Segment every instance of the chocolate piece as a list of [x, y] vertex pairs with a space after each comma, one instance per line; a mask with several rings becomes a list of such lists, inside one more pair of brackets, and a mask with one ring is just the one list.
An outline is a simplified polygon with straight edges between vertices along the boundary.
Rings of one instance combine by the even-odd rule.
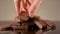
[[34, 23], [41, 29], [47, 29], [47, 26], [42, 20], [39, 16], [34, 16], [33, 19]]
[[17, 16], [17, 20], [18, 19], [21, 21], [27, 21], [29, 19], [28, 12], [27, 14], [24, 10], [20, 15]]
[[50, 29], [55, 30], [56, 26], [55, 24], [48, 20], [44, 20], [48, 27], [49, 25]]
[[36, 24], [32, 24], [34, 25], [30, 25], [28, 28], [28, 31], [32, 31], [35, 32], [39, 30], [39, 28]]

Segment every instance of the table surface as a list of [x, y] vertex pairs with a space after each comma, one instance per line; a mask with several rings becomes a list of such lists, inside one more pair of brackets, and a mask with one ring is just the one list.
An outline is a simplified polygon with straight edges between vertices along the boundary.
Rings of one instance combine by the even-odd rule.
[[[52, 31], [51, 30], [43, 32], [42, 30], [38, 30], [37, 32], [28, 32], [30, 31], [26, 32], [26, 31], [21, 34], [27, 34], [25, 33], [30, 34], [60, 34], [60, 21], [51, 21], [56, 25], [56, 29]], [[0, 26], [1, 24], [5, 25], [13, 22], [11, 21], [0, 21]], [[13, 32], [0, 32], [0, 34], [13, 34]]]

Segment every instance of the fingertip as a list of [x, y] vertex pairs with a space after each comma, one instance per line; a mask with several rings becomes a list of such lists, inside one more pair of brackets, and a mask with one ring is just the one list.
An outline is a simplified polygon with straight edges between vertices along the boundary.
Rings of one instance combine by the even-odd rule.
[[32, 18], [34, 16], [32, 14], [28, 14], [30, 15], [28, 16]]

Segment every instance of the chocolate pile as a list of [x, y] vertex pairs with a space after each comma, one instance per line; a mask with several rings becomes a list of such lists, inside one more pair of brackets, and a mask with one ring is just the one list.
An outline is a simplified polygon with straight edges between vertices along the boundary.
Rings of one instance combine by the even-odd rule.
[[14, 23], [3, 27], [0, 27], [0, 31], [13, 31], [20, 32], [20, 30], [21, 30], [34, 31], [35, 32], [41, 29], [42, 30], [47, 30], [52, 29], [52, 30], [56, 28], [55, 24], [48, 20], [44, 20], [39, 17], [40, 16], [35, 16], [31, 18], [31, 17], [28, 16], [28, 13], [24, 12], [21, 13], [21, 14], [17, 16]]

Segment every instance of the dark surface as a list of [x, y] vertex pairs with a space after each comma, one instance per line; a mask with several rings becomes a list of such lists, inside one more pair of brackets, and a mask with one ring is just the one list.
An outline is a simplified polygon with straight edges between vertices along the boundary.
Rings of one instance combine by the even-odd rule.
[[[60, 21], [52, 21], [55, 25], [56, 23], [56, 29], [52, 31], [50, 29], [49, 31], [45, 30], [38, 30], [37, 32], [33, 32], [25, 31], [19, 33], [26, 34], [60, 34]], [[10, 22], [10, 24], [14, 22], [11, 21], [0, 21], [0, 25], [6, 25], [7, 23], [7, 26]], [[14, 34], [11, 32], [1, 32], [0, 30], [0, 34]]]

